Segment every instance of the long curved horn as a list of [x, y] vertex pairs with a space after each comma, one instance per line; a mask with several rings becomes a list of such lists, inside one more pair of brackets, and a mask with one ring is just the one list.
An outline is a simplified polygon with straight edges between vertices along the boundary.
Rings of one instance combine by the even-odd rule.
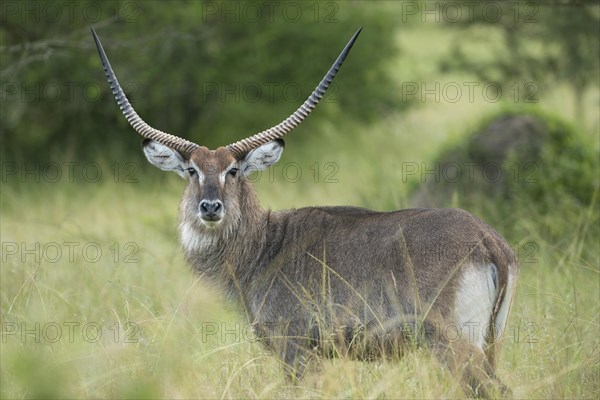
[[93, 28], [91, 29], [108, 82], [117, 103], [122, 112], [129, 123], [139, 134], [145, 138], [154, 140], [171, 148], [181, 153], [185, 156], [189, 156], [193, 150], [200, 146], [184, 139], [161, 131], [150, 126], [141, 119], [135, 111], [124, 93], [113, 71], [100, 41]]
[[234, 156], [239, 159], [252, 150], [260, 146], [273, 140], [281, 138], [300, 124], [316, 106], [331, 83], [336, 75], [362, 29], [362, 26], [354, 34], [322, 80], [305, 102], [291, 115], [281, 123], [273, 127], [247, 138], [227, 146]]

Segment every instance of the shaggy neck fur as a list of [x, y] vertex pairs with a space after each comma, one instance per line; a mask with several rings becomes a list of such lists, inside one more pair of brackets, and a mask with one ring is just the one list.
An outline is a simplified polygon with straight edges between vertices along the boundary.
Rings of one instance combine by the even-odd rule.
[[208, 277], [218, 285], [223, 287], [230, 296], [239, 297], [240, 288], [246, 287], [255, 271], [249, 267], [255, 264], [265, 245], [266, 239], [266, 228], [270, 213], [261, 208], [254, 190], [248, 182], [242, 182], [241, 191], [239, 197], [239, 206], [228, 209], [222, 223], [215, 227], [210, 228], [202, 224], [197, 213], [197, 204], [188, 202], [189, 196], [184, 195], [180, 206], [179, 225], [180, 239], [187, 262], [202, 275]]

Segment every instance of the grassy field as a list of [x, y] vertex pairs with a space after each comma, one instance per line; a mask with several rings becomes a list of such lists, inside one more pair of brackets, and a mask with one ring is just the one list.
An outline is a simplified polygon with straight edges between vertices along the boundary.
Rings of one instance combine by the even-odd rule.
[[[2, 267], [0, 271], [2, 334], [0, 368], [1, 398], [448, 398], [465, 397], [454, 378], [445, 373], [424, 349], [409, 354], [398, 362], [370, 363], [341, 359], [323, 360], [310, 368], [306, 378], [294, 387], [287, 383], [275, 357], [253, 340], [242, 313], [217, 290], [195, 276], [183, 261], [176, 234], [177, 207], [184, 184], [174, 173], [166, 178], [134, 163], [135, 173], [127, 177], [133, 166], [108, 158], [96, 165], [104, 175], [100, 181], [69, 182], [65, 175], [55, 183], [42, 179], [38, 184], [31, 175], [21, 184], [3, 184], [1, 202]], [[600, 288], [598, 220], [598, 193], [586, 204], [563, 209], [559, 198], [553, 215], [536, 215], [535, 204], [521, 205], [507, 220], [481, 214], [502, 233], [519, 253], [521, 268], [518, 288], [498, 364], [498, 373], [518, 398], [597, 398], [600, 394]], [[370, 127], [310, 126], [310, 120], [290, 137], [280, 166], [258, 178], [257, 187], [264, 208], [280, 209], [319, 204], [358, 205], [384, 211], [405, 206], [409, 195], [400, 163], [430, 161], [448, 142], [465, 134], [487, 114], [499, 111], [504, 104], [462, 101], [457, 103], [426, 103], [402, 115], [393, 115]], [[568, 88], [558, 87], [543, 96], [538, 107], [572, 121]], [[589, 92], [587, 119], [576, 124], [597, 147], [597, 107], [598, 88]], [[404, 34], [399, 40], [424, 66], [436, 53], [434, 47], [429, 54]], [[410, 68], [398, 64], [400, 71], [429, 71], [419, 64]], [[300, 146], [299, 135], [311, 135], [310, 143]], [[297, 169], [302, 170], [301, 178], [289, 178]], [[437, 42], [441, 49], [451, 36]], [[448, 82], [459, 78], [445, 75]], [[343, 136], [351, 129], [350, 141]]]

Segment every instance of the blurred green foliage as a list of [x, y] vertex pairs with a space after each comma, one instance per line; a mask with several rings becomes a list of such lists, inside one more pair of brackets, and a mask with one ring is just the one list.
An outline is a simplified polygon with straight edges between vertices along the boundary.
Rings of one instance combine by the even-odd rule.
[[484, 12], [472, 12], [446, 25], [463, 30], [477, 25], [493, 29], [494, 33], [490, 36], [490, 32], [471, 39], [482, 41], [493, 48], [496, 56], [488, 60], [473, 57], [466, 50], [463, 42], [456, 42], [450, 50], [452, 57], [440, 65], [441, 70], [455, 69], [474, 73], [483, 81], [501, 82], [505, 90], [519, 80], [527, 80], [535, 84], [519, 92], [522, 98], [534, 97], [540, 90], [567, 80], [575, 90], [576, 110], [581, 118], [583, 111], [582, 99], [587, 86], [599, 83], [600, 49], [598, 43], [600, 17], [597, 1], [583, 1], [571, 2], [538, 0], [523, 2], [485, 0], [478, 4]]
[[[488, 116], [481, 121], [478, 126], [455, 142], [449, 143], [441, 149], [432, 165], [436, 165], [445, 179], [412, 182], [413, 202], [420, 206], [460, 207], [470, 210], [494, 226], [505, 225], [502, 230], [511, 237], [523, 237], [526, 233], [522, 231], [514, 232], [517, 215], [514, 210], [526, 210], [527, 216], [540, 226], [548, 237], [559, 238], [583, 210], [597, 210], [600, 187], [600, 152], [597, 143], [560, 118], [529, 107], [525, 110], [508, 109]], [[588, 223], [593, 237], [600, 235], [598, 212], [590, 212]]]
[[536, 164], [540, 171], [536, 184], [519, 185], [519, 181], [513, 180], [512, 183], [518, 186], [512, 190], [526, 196], [528, 200], [538, 205], [545, 211], [551, 212], [555, 211], [557, 205], [556, 200], [568, 196], [575, 200], [579, 206], [588, 206], [593, 205], [593, 199], [599, 188], [599, 157], [598, 150], [590, 138], [583, 135], [568, 124], [558, 118], [546, 115], [543, 120], [547, 128], [543, 140], [543, 144]]
[[[460, 18], [454, 18], [456, 4], [421, 2], [295, 2], [141, 1], [107, 2], [83, 0], [70, 3], [30, 1], [4, 2], [0, 36], [2, 117], [0, 121], [1, 155], [3, 160], [76, 161], [95, 159], [110, 152], [111, 158], [140, 157], [139, 141], [117, 110], [102, 71], [88, 27], [95, 26], [127, 95], [140, 115], [152, 126], [214, 148], [243, 138], [278, 123], [301, 104], [321, 78], [351, 34], [361, 25], [365, 28], [346, 64], [317, 112], [311, 117], [313, 130], [332, 123], [343, 129], [355, 125], [365, 126], [404, 110], [415, 102], [400, 95], [402, 78], [395, 77], [399, 58], [405, 66], [414, 62], [403, 58], [396, 39], [413, 26], [439, 21], [429, 10], [439, 13], [443, 27], [462, 29], [466, 36], [446, 49], [447, 57], [430, 66], [441, 75], [453, 70], [473, 74], [483, 81], [499, 82], [509, 86], [517, 80], [535, 83], [518, 87], [519, 97], [536, 97], [543, 86], [565, 81], [574, 88], [578, 111], [583, 109], [580, 103], [587, 85], [598, 83], [598, 6], [591, 3], [566, 4], [537, 1], [524, 3], [487, 1], [461, 5]], [[494, 51], [491, 57], [470, 54], [468, 47], [480, 40]], [[312, 140], [309, 135], [301, 135], [300, 141]]]
[[252, 2], [105, 2], [89, 1], [75, 2], [72, 19], [64, 8], [60, 20], [40, 1], [13, 3], [8, 9], [1, 28], [3, 117], [0, 123], [3, 159], [65, 159], [77, 161], [107, 153], [107, 147], [119, 154], [139, 153], [138, 139], [119, 112], [106, 82], [89, 29], [95, 27], [120, 82], [138, 113], [152, 126], [214, 148], [256, 133], [278, 123], [294, 111], [310, 94], [356, 29], [364, 25], [364, 31], [324, 101], [328, 106], [321, 106], [311, 119], [371, 121], [383, 112], [402, 108], [389, 78], [385, 64], [399, 56], [393, 41], [394, 17], [386, 5], [372, 7], [364, 3]]
[[[274, 125], [294, 111], [310, 93], [356, 28], [363, 25], [364, 31], [320, 107], [299, 130], [343, 131], [343, 140], [351, 150], [359, 132], [371, 132], [385, 118], [397, 116], [420, 99], [401, 93], [404, 81], [417, 80], [429, 89], [432, 79], [450, 80], [465, 76], [510, 87], [519, 81], [518, 95], [544, 98], [543, 88], [561, 82], [573, 89], [579, 113], [586, 86], [597, 87], [600, 49], [598, 32], [599, 6], [591, 3], [564, 4], [533, 1], [525, 3], [485, 1], [463, 6], [457, 19], [453, 13], [457, 5], [414, 1], [401, 3], [329, 2], [115, 2], [77, 1], [70, 9], [59, 3], [30, 1], [3, 4], [0, 50], [2, 56], [1, 85], [0, 153], [4, 161], [103, 161], [109, 171], [117, 160], [140, 161], [139, 139], [120, 113], [109, 90], [88, 28], [93, 25], [101, 38], [118, 78], [139, 114], [153, 126], [212, 148], [235, 141]], [[597, 187], [597, 143], [572, 132], [582, 130], [576, 119], [567, 125], [545, 112], [542, 118], [549, 125], [545, 135], [532, 142], [524, 135], [512, 139], [523, 144], [507, 163], [532, 162], [543, 170], [544, 181], [521, 188], [507, 187], [502, 190], [525, 194], [538, 204], [553, 191], [565, 192], [584, 205]], [[444, 57], [432, 58], [427, 51], [422, 63], [404, 56], [402, 51], [416, 45], [415, 37], [425, 36], [422, 43], [436, 44], [426, 36], [452, 31], [465, 33], [442, 48]], [[293, 134], [300, 159], [321, 146], [323, 135]], [[494, 161], [491, 154], [463, 148], [478, 163]], [[401, 41], [413, 31], [421, 32], [406, 43]], [[524, 111], [516, 97], [514, 113]], [[506, 163], [505, 175], [515, 174]], [[372, 143], [381, 143], [376, 137], [370, 134]], [[458, 155], [455, 148], [447, 157]], [[485, 50], [476, 46], [485, 41]], [[492, 120], [484, 118], [481, 126]]]

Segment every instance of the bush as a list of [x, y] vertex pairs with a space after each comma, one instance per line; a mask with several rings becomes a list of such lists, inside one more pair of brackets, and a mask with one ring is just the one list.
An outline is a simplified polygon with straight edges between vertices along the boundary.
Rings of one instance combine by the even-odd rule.
[[[459, 206], [479, 214], [487, 220], [501, 222], [509, 225], [524, 212], [537, 219], [544, 225], [544, 220], [552, 221], [552, 226], [545, 226], [553, 233], [558, 233], [565, 228], [564, 222], [572, 222], [568, 215], [594, 205], [599, 186], [599, 149], [589, 140], [568, 124], [554, 117], [538, 113], [504, 112], [483, 121], [477, 130], [460, 141], [447, 147], [437, 158], [436, 166], [440, 179], [429, 179], [414, 190], [410, 201], [414, 207], [438, 207]], [[453, 171], [460, 171], [460, 176], [456, 175]], [[559, 215], [563, 218], [549, 218]]]

